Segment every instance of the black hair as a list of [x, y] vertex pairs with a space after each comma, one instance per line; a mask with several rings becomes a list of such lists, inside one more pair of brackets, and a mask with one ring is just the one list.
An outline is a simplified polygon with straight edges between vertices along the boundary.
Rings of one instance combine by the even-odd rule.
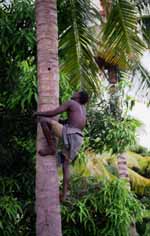
[[85, 91], [81, 91], [79, 92], [80, 98], [80, 104], [84, 104], [83, 105], [87, 103], [89, 100], [89, 96], [87, 92]]

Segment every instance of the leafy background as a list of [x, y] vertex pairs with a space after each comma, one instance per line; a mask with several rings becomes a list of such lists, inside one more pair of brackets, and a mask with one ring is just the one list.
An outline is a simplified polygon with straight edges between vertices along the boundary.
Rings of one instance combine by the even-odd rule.
[[[141, 180], [139, 176], [142, 175], [146, 178], [150, 177], [149, 158], [136, 158], [138, 163], [134, 160], [131, 171], [135, 170], [139, 175], [134, 176], [132, 171], [132, 182], [140, 190], [138, 183], [145, 183], [144, 191], [136, 191], [136, 197], [132, 192], [127, 190], [125, 181], [118, 180], [117, 168], [107, 153], [107, 158], [95, 157], [96, 153], [111, 152], [115, 154], [126, 149], [129, 145], [135, 151], [143, 155], [149, 155], [148, 151], [135, 145], [135, 131], [139, 123], [131, 119], [127, 116], [122, 120], [122, 114], [118, 123], [111, 115], [112, 109], [108, 100], [103, 102], [103, 89], [99, 78], [98, 73], [104, 78], [102, 71], [98, 71], [98, 67], [95, 61], [94, 57], [97, 53], [101, 56], [105, 56], [101, 50], [97, 52], [96, 45], [98, 40], [93, 37], [94, 27], [89, 28], [87, 22], [92, 25], [95, 24], [94, 18], [97, 17], [97, 22], [101, 21], [99, 14], [89, 3], [89, 1], [67, 1], [58, 1], [59, 50], [60, 66], [61, 70], [60, 77], [60, 103], [69, 98], [73, 91], [79, 87], [86, 88], [91, 95], [93, 102], [88, 109], [89, 122], [85, 132], [85, 140], [77, 162], [72, 168], [72, 175], [70, 191], [70, 196], [62, 207], [63, 231], [64, 235], [117, 235], [128, 235], [128, 230], [134, 213], [137, 224], [137, 228], [140, 235], [148, 236], [150, 231], [149, 224], [150, 215], [149, 212], [150, 207], [149, 196], [149, 182]], [[0, 4], [0, 29], [1, 33], [0, 44], [0, 65], [0, 154], [0, 235], [4, 236], [35, 235], [35, 215], [34, 204], [35, 198], [34, 194], [35, 188], [35, 156], [36, 122], [32, 117], [32, 112], [36, 110], [37, 94], [36, 69], [36, 55], [35, 22], [34, 2], [30, 0], [14, 0], [10, 6], [6, 5], [4, 0]], [[116, 3], [123, 4], [123, 1], [115, 1], [109, 20], [115, 20], [114, 14], [118, 9]], [[109, 31], [105, 23], [100, 39], [104, 40], [108, 35]], [[87, 162], [93, 154], [86, 153], [86, 149], [94, 150], [94, 156], [90, 166]], [[119, 138], [123, 139], [122, 145], [117, 146]], [[108, 60], [112, 58], [116, 49], [114, 48]], [[94, 170], [98, 173], [95, 177], [91, 177]], [[125, 10], [129, 9], [129, 4], [119, 6], [124, 6]], [[113, 38], [110, 37], [105, 46], [107, 46]], [[139, 39], [138, 44], [142, 49], [143, 45]], [[117, 44], [120, 48], [123, 44]], [[132, 25], [135, 27], [135, 20]], [[104, 180], [100, 173], [103, 173]], [[137, 189], [132, 186], [134, 191]], [[148, 38], [145, 36], [148, 44]], [[145, 78], [148, 80], [148, 74]], [[99, 41], [99, 45], [103, 44]], [[100, 110], [96, 110], [98, 106]]]

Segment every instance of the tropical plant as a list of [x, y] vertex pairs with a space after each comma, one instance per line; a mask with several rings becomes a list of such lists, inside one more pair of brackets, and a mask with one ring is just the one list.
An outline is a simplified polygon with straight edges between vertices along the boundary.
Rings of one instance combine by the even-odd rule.
[[18, 84], [17, 82], [14, 92], [13, 90], [11, 95], [10, 93], [8, 100], [7, 101], [7, 106], [11, 109], [12, 109], [18, 106], [18, 107], [20, 106], [22, 111], [23, 109], [24, 111], [25, 107], [28, 107], [28, 109], [31, 109], [33, 105], [35, 106], [37, 102], [37, 90], [36, 71], [36, 67], [33, 63], [31, 58], [30, 60], [26, 60], [21, 62], [19, 66], [18, 64], [18, 69], [20, 70], [20, 74], [18, 80]]
[[21, 219], [22, 215], [22, 209], [20, 205], [15, 198], [8, 196], [3, 196], [5, 197], [0, 197], [0, 203], [1, 215], [3, 215], [3, 216], [0, 221], [0, 234], [3, 236], [8, 236], [14, 234], [16, 230], [16, 227], [18, 223]]
[[[101, 179], [104, 177], [109, 181], [110, 181], [119, 177], [118, 164], [117, 156], [106, 152], [102, 154], [98, 153], [93, 152], [95, 151], [89, 150], [84, 150], [84, 153], [81, 152], [82, 156], [82, 161], [78, 159], [72, 170], [72, 173], [75, 174], [81, 175], [86, 177], [93, 176], [97, 178], [97, 179]], [[141, 196], [149, 196], [150, 185], [150, 181], [148, 173], [150, 172], [148, 168], [150, 160], [150, 157], [143, 157], [135, 153], [129, 151], [124, 154], [126, 158], [127, 165], [127, 169], [129, 176], [129, 180], [131, 185], [131, 189], [137, 194]]]
[[[117, 0], [115, 1], [109, 1], [109, 11], [106, 10], [107, 4], [108, 1], [101, 1], [104, 11], [103, 9], [106, 24], [104, 22], [101, 26], [102, 29], [100, 33], [100, 47], [98, 55], [96, 59], [99, 66], [103, 72], [107, 71], [108, 76], [107, 78], [110, 84], [110, 98], [111, 96], [110, 105], [121, 103], [120, 102], [120, 97], [116, 96], [118, 91], [116, 85], [118, 81], [120, 81], [123, 74], [119, 71], [125, 70], [130, 72], [136, 68], [139, 63], [140, 58], [146, 48], [146, 44], [143, 39], [139, 36], [138, 23], [138, 17], [137, 10], [134, 3], [130, 1], [126, 0]], [[119, 152], [118, 159], [118, 166], [120, 178], [124, 178], [128, 180], [128, 174], [126, 162], [126, 159], [122, 152]], [[112, 107], [115, 108], [115, 114], [111, 113], [119, 121], [120, 106]]]
[[[98, 65], [102, 70], [108, 71], [108, 80], [114, 84], [115, 83], [122, 78], [122, 75], [116, 76], [117, 71], [120, 70], [126, 71], [128, 77], [132, 78], [132, 74], [134, 75], [140, 73], [142, 79], [136, 76], [136, 84], [139, 80], [140, 85], [142, 84], [145, 89], [145, 87], [149, 88], [149, 73], [140, 63], [140, 59], [144, 52], [148, 47], [149, 42], [148, 41], [146, 35], [148, 35], [148, 30], [145, 26], [149, 24], [149, 3], [144, 1], [137, 1], [119, 0], [114, 1], [102, 1], [102, 5], [104, 9], [104, 13], [105, 21], [101, 25], [100, 40], [99, 45], [100, 43], [99, 52], [97, 58]], [[145, 29], [145, 37], [142, 37], [143, 32], [142, 29]], [[146, 18], [146, 24], [144, 24], [144, 20], [142, 20]], [[108, 2], [110, 10], [106, 10], [108, 7]], [[113, 77], [112, 72], [114, 75]]]
[[[0, 59], [0, 103], [3, 109], [10, 109], [10, 107], [14, 107], [16, 102], [14, 97], [12, 102], [12, 92], [15, 98], [16, 97], [22, 96], [22, 100], [30, 101], [34, 97], [33, 92], [35, 92], [35, 85], [31, 81], [35, 76], [36, 72], [35, 63], [36, 48], [35, 41], [35, 24], [34, 5], [32, 1], [25, 0], [23, 1], [12, 1], [10, 5], [5, 4], [5, 2], [1, 3], [0, 10], [0, 23], [1, 27], [0, 50], [1, 55], [4, 55]], [[21, 85], [23, 85], [26, 75], [29, 79], [30, 83], [30, 89], [33, 91], [28, 91], [27, 85], [21, 92]], [[21, 103], [21, 99], [18, 99], [17, 106], [19, 101]], [[30, 95], [26, 93], [30, 93]]]
[[150, 30], [149, 26], [150, 22], [150, 5], [149, 1], [145, 0], [141, 1], [142, 0], [135, 0], [135, 2], [140, 14], [140, 22], [141, 28], [140, 28], [144, 39], [145, 39], [146, 44], [147, 43], [149, 49], [150, 43]]
[[112, 2], [110, 14], [107, 17], [107, 23], [103, 25], [100, 47], [100, 55], [104, 55], [105, 61], [110, 63], [111, 64], [118, 65], [120, 69], [125, 69], [129, 67], [129, 63], [132, 62], [133, 57], [134, 61], [139, 60], [139, 56], [141, 56], [146, 47], [144, 43], [140, 38], [138, 34], [137, 23], [138, 22], [137, 13], [136, 9], [134, 5], [131, 1], [123, 0], [117, 0]]
[[128, 116], [123, 118], [121, 113], [119, 119], [116, 119], [111, 113], [116, 111], [115, 105], [114, 107], [114, 111], [111, 111], [110, 108], [112, 109], [107, 101], [103, 101], [99, 102], [91, 108], [91, 111], [89, 108], [88, 119], [88, 132], [90, 147], [91, 147], [97, 152], [101, 153], [106, 151], [111, 152], [112, 152], [112, 154], [122, 153], [123, 152], [130, 147], [136, 144], [136, 129], [142, 124], [137, 120], [133, 119], [129, 117]]
[[[108, 236], [113, 235], [124, 236], [128, 236], [129, 227], [133, 217], [135, 217], [137, 221], [142, 221], [143, 211], [142, 206], [140, 203], [130, 191], [125, 188], [126, 183], [122, 180], [116, 180], [109, 182], [108, 181], [100, 182], [93, 178], [85, 179], [80, 176], [73, 179], [71, 187], [71, 195], [63, 206], [62, 209], [62, 213], [63, 229], [64, 235], [77, 235], [75, 236], [81, 235], [81, 236], [86, 234], [88, 236], [92, 235], [95, 236], [104, 235]], [[81, 186], [78, 188], [75, 186]]]
[[77, 89], [82, 88], [86, 88], [89, 92], [94, 91], [98, 91], [100, 85], [100, 81], [98, 78], [98, 68], [94, 58], [96, 47], [97, 47], [95, 38], [91, 26], [95, 25], [99, 19], [99, 15], [96, 10], [92, 4], [92, 1], [82, 0], [81, 2], [80, 0], [74, 1], [70, 0], [64, 1], [58, 1], [58, 22], [60, 26], [59, 43], [60, 65], [60, 69], [63, 74], [68, 76], [70, 80], [70, 84], [75, 86]]
[[[0, 60], [0, 122], [1, 126], [0, 133], [0, 151], [1, 155], [0, 164], [0, 187], [1, 191], [0, 202], [1, 211], [4, 213], [0, 220], [4, 228], [1, 227], [0, 232], [2, 236], [7, 234], [7, 230], [9, 230], [8, 235], [13, 235], [17, 236], [21, 235], [35, 235], [34, 225], [35, 223], [34, 190], [35, 162], [34, 153], [35, 155], [35, 143], [36, 129], [35, 124], [31, 118], [32, 110], [35, 110], [36, 102], [36, 84], [35, 80], [36, 72], [35, 64], [36, 58], [35, 32], [34, 9], [34, 5], [32, 1], [28, 0], [14, 1], [9, 6], [2, 3], [0, 5], [0, 24], [1, 30], [0, 49], [3, 56]], [[66, 26], [72, 25], [70, 18], [70, 11], [62, 1], [58, 5], [59, 11], [59, 30], [60, 40], [64, 39]], [[64, 72], [64, 67], [62, 66], [63, 72], [60, 79], [61, 97], [62, 101], [66, 100], [72, 92], [72, 88], [76, 88], [76, 82], [69, 88], [70, 78]], [[92, 64], [88, 64], [90, 60], [89, 55], [93, 56], [95, 48], [95, 40], [89, 42], [92, 49], [92, 53], [88, 55], [86, 61], [90, 69]], [[68, 51], [64, 51], [61, 47], [60, 54], [61, 65], [64, 65], [64, 54], [66, 58]], [[107, 177], [112, 177], [112, 173], [116, 171], [115, 167], [106, 166], [113, 171], [109, 173], [104, 167], [102, 173], [108, 173]], [[64, 226], [68, 231], [73, 230], [67, 222]], [[88, 28], [90, 33], [94, 38], [93, 28]], [[87, 88], [91, 89], [93, 85], [88, 83]], [[91, 186], [95, 192], [96, 189], [92, 182]], [[83, 157], [83, 152], [79, 156], [81, 161]], [[100, 166], [105, 162], [100, 159]], [[86, 141], [86, 146], [89, 145], [87, 136]], [[67, 89], [67, 93], [64, 93], [64, 88]], [[68, 214], [63, 217], [70, 218]], [[146, 162], [142, 165], [146, 168]], [[99, 216], [97, 220], [99, 228]], [[8, 210], [4, 209], [7, 204]], [[97, 14], [94, 9], [94, 18], [96, 13]], [[87, 54], [82, 54], [85, 58]], [[62, 19], [60, 19], [60, 10]], [[100, 167], [97, 172], [100, 173]], [[92, 212], [94, 207], [90, 208]], [[78, 28], [81, 26], [78, 23]], [[76, 71], [79, 75], [79, 70]], [[78, 189], [77, 185], [74, 186]]]
[[35, 61], [35, 51], [36, 47], [35, 42], [35, 29], [34, 6], [32, 1], [25, 0], [23, 1], [10, 1], [8, 5], [5, 0], [0, 2], [0, 26], [1, 30], [0, 47], [0, 52], [2, 56], [0, 59], [0, 138], [0, 187], [1, 191], [0, 196], [0, 211], [2, 214], [0, 217], [1, 226], [0, 231], [0, 235], [15, 235], [34, 235], [35, 230], [34, 229], [35, 216], [34, 205], [34, 186], [35, 166], [34, 156], [35, 154], [35, 138], [36, 128], [31, 116], [32, 110], [34, 110], [36, 106], [36, 87], [35, 78], [36, 74]]

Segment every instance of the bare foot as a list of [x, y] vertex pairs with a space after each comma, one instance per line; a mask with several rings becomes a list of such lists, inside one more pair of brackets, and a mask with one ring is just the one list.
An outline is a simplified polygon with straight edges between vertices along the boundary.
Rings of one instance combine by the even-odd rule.
[[54, 148], [50, 148], [52, 149], [42, 149], [38, 151], [40, 152], [38, 152], [41, 156], [54, 155], [56, 154], [56, 149]]

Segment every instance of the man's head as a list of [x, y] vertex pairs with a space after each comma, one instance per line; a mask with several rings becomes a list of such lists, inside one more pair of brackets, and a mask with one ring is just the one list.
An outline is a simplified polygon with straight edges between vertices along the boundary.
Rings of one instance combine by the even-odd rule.
[[88, 103], [89, 99], [89, 97], [88, 93], [84, 91], [79, 91], [81, 92], [75, 92], [72, 97], [71, 99], [72, 99], [78, 102], [82, 105], [86, 105], [84, 104]]

